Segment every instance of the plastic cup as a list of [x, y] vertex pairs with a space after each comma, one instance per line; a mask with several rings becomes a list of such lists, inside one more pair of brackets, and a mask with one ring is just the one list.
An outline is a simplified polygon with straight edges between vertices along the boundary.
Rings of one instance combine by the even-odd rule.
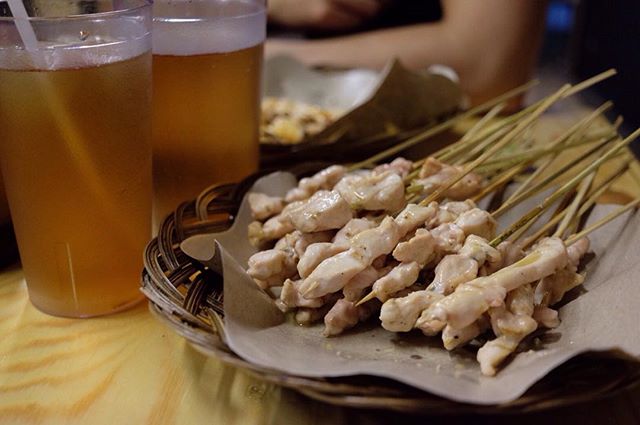
[[[85, 317], [108, 314], [128, 308], [140, 300], [139, 282], [143, 250], [151, 235], [151, 2], [146, 0], [94, 1], [54, 1], [40, 2], [36, 10], [27, 10], [29, 17], [11, 16], [7, 8], [1, 8], [0, 18], [0, 164], [30, 299], [37, 308], [49, 314], [71, 317]], [[24, 28], [33, 28], [38, 43], [25, 46]]]
[[154, 221], [156, 225], [184, 201], [192, 200], [204, 189], [213, 184], [240, 180], [257, 169], [259, 153], [259, 127], [263, 44], [266, 32], [265, 0], [201, 0], [183, 1], [157, 0], [154, 4], [153, 47], [153, 158], [154, 180]]

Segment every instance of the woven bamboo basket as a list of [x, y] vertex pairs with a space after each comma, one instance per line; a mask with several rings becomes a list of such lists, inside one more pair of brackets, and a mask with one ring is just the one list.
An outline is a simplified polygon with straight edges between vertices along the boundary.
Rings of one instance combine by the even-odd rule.
[[[151, 240], [145, 249], [141, 291], [148, 297], [150, 311], [161, 321], [188, 340], [197, 350], [209, 356], [213, 356], [228, 364], [239, 367], [264, 380], [293, 389], [314, 399], [337, 405], [361, 408], [388, 409], [411, 413], [455, 414], [481, 413], [488, 414], [537, 411], [609, 397], [631, 388], [640, 382], [640, 366], [623, 358], [593, 354], [582, 355], [562, 365], [537, 383], [518, 399], [507, 404], [484, 406], [457, 403], [388, 379], [369, 376], [319, 379], [289, 375], [252, 364], [237, 356], [224, 342], [223, 307], [223, 279], [219, 272], [205, 267], [182, 252], [179, 246], [184, 239], [199, 233], [210, 233], [223, 231], [231, 225], [244, 195], [259, 176], [255, 175], [237, 184], [215, 185], [203, 191], [197, 199], [180, 205], [175, 212], [163, 221], [157, 237]], [[319, 164], [307, 165], [291, 171], [300, 176], [319, 169]]]

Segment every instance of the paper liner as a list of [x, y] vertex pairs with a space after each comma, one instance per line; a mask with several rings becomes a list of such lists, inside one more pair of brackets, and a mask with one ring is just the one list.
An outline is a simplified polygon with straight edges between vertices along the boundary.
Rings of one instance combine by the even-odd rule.
[[[498, 404], [514, 400], [551, 370], [571, 358], [585, 351], [606, 351], [625, 354], [634, 358], [640, 355], [640, 334], [637, 327], [640, 322], [640, 282], [640, 231], [638, 215], [625, 214], [590, 236], [596, 257], [587, 265], [587, 278], [582, 288], [570, 293], [578, 296], [559, 310], [562, 322], [558, 328], [540, 333], [539, 344], [518, 354], [493, 377], [482, 376], [475, 358], [475, 351], [469, 347], [447, 353], [438, 337], [425, 337], [421, 333], [395, 334], [382, 329], [376, 321], [364, 324], [331, 339], [321, 336], [323, 326], [301, 327], [286, 319], [264, 292], [259, 289], [243, 269], [249, 256], [255, 251], [247, 242], [247, 225], [252, 219], [245, 199], [232, 228], [225, 232], [214, 235], [198, 235], [183, 242], [182, 247], [187, 254], [217, 269], [221, 266], [224, 274], [224, 305], [227, 342], [236, 353], [247, 361], [289, 374], [311, 377], [333, 377], [362, 374], [391, 378], [452, 400], [477, 404]], [[280, 196], [296, 184], [293, 176], [286, 173], [275, 173], [258, 181], [252, 190]], [[540, 199], [533, 199], [502, 217], [501, 224], [508, 224]], [[616, 206], [598, 206], [591, 215], [591, 222], [611, 211]]]

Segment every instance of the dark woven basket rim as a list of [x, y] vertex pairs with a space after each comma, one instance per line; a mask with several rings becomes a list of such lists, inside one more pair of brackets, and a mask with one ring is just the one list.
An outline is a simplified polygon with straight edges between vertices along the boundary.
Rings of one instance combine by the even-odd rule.
[[[388, 379], [366, 376], [324, 379], [295, 376], [261, 367], [246, 361], [235, 354], [225, 343], [221, 321], [216, 319], [224, 315], [222, 300], [222, 277], [193, 260], [180, 250], [180, 242], [195, 234], [219, 232], [225, 230], [232, 224], [243, 196], [260, 175], [255, 175], [237, 184], [214, 185], [206, 189], [195, 201], [182, 203], [161, 225], [157, 237], [150, 241], [145, 250], [141, 289], [149, 301], [149, 307], [153, 315], [183, 337], [199, 352], [217, 358], [226, 364], [241, 368], [259, 378], [297, 391], [311, 398], [336, 405], [360, 408], [377, 408], [416, 413], [458, 414], [471, 413], [487, 414], [537, 411], [610, 397], [631, 388], [640, 382], [640, 365], [622, 357], [603, 356], [597, 353], [587, 353], [573, 359], [557, 368], [513, 402], [497, 405], [476, 405], [455, 402]], [[318, 168], [318, 164], [314, 164], [311, 169], [303, 167], [292, 171], [299, 175]]]

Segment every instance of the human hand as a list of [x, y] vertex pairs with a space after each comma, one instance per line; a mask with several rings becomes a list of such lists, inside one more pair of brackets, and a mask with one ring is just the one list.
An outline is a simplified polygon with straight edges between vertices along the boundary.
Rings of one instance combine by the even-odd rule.
[[343, 30], [358, 27], [379, 13], [383, 6], [384, 0], [268, 0], [269, 17], [271, 21], [284, 26], [310, 29], [333, 30]]

